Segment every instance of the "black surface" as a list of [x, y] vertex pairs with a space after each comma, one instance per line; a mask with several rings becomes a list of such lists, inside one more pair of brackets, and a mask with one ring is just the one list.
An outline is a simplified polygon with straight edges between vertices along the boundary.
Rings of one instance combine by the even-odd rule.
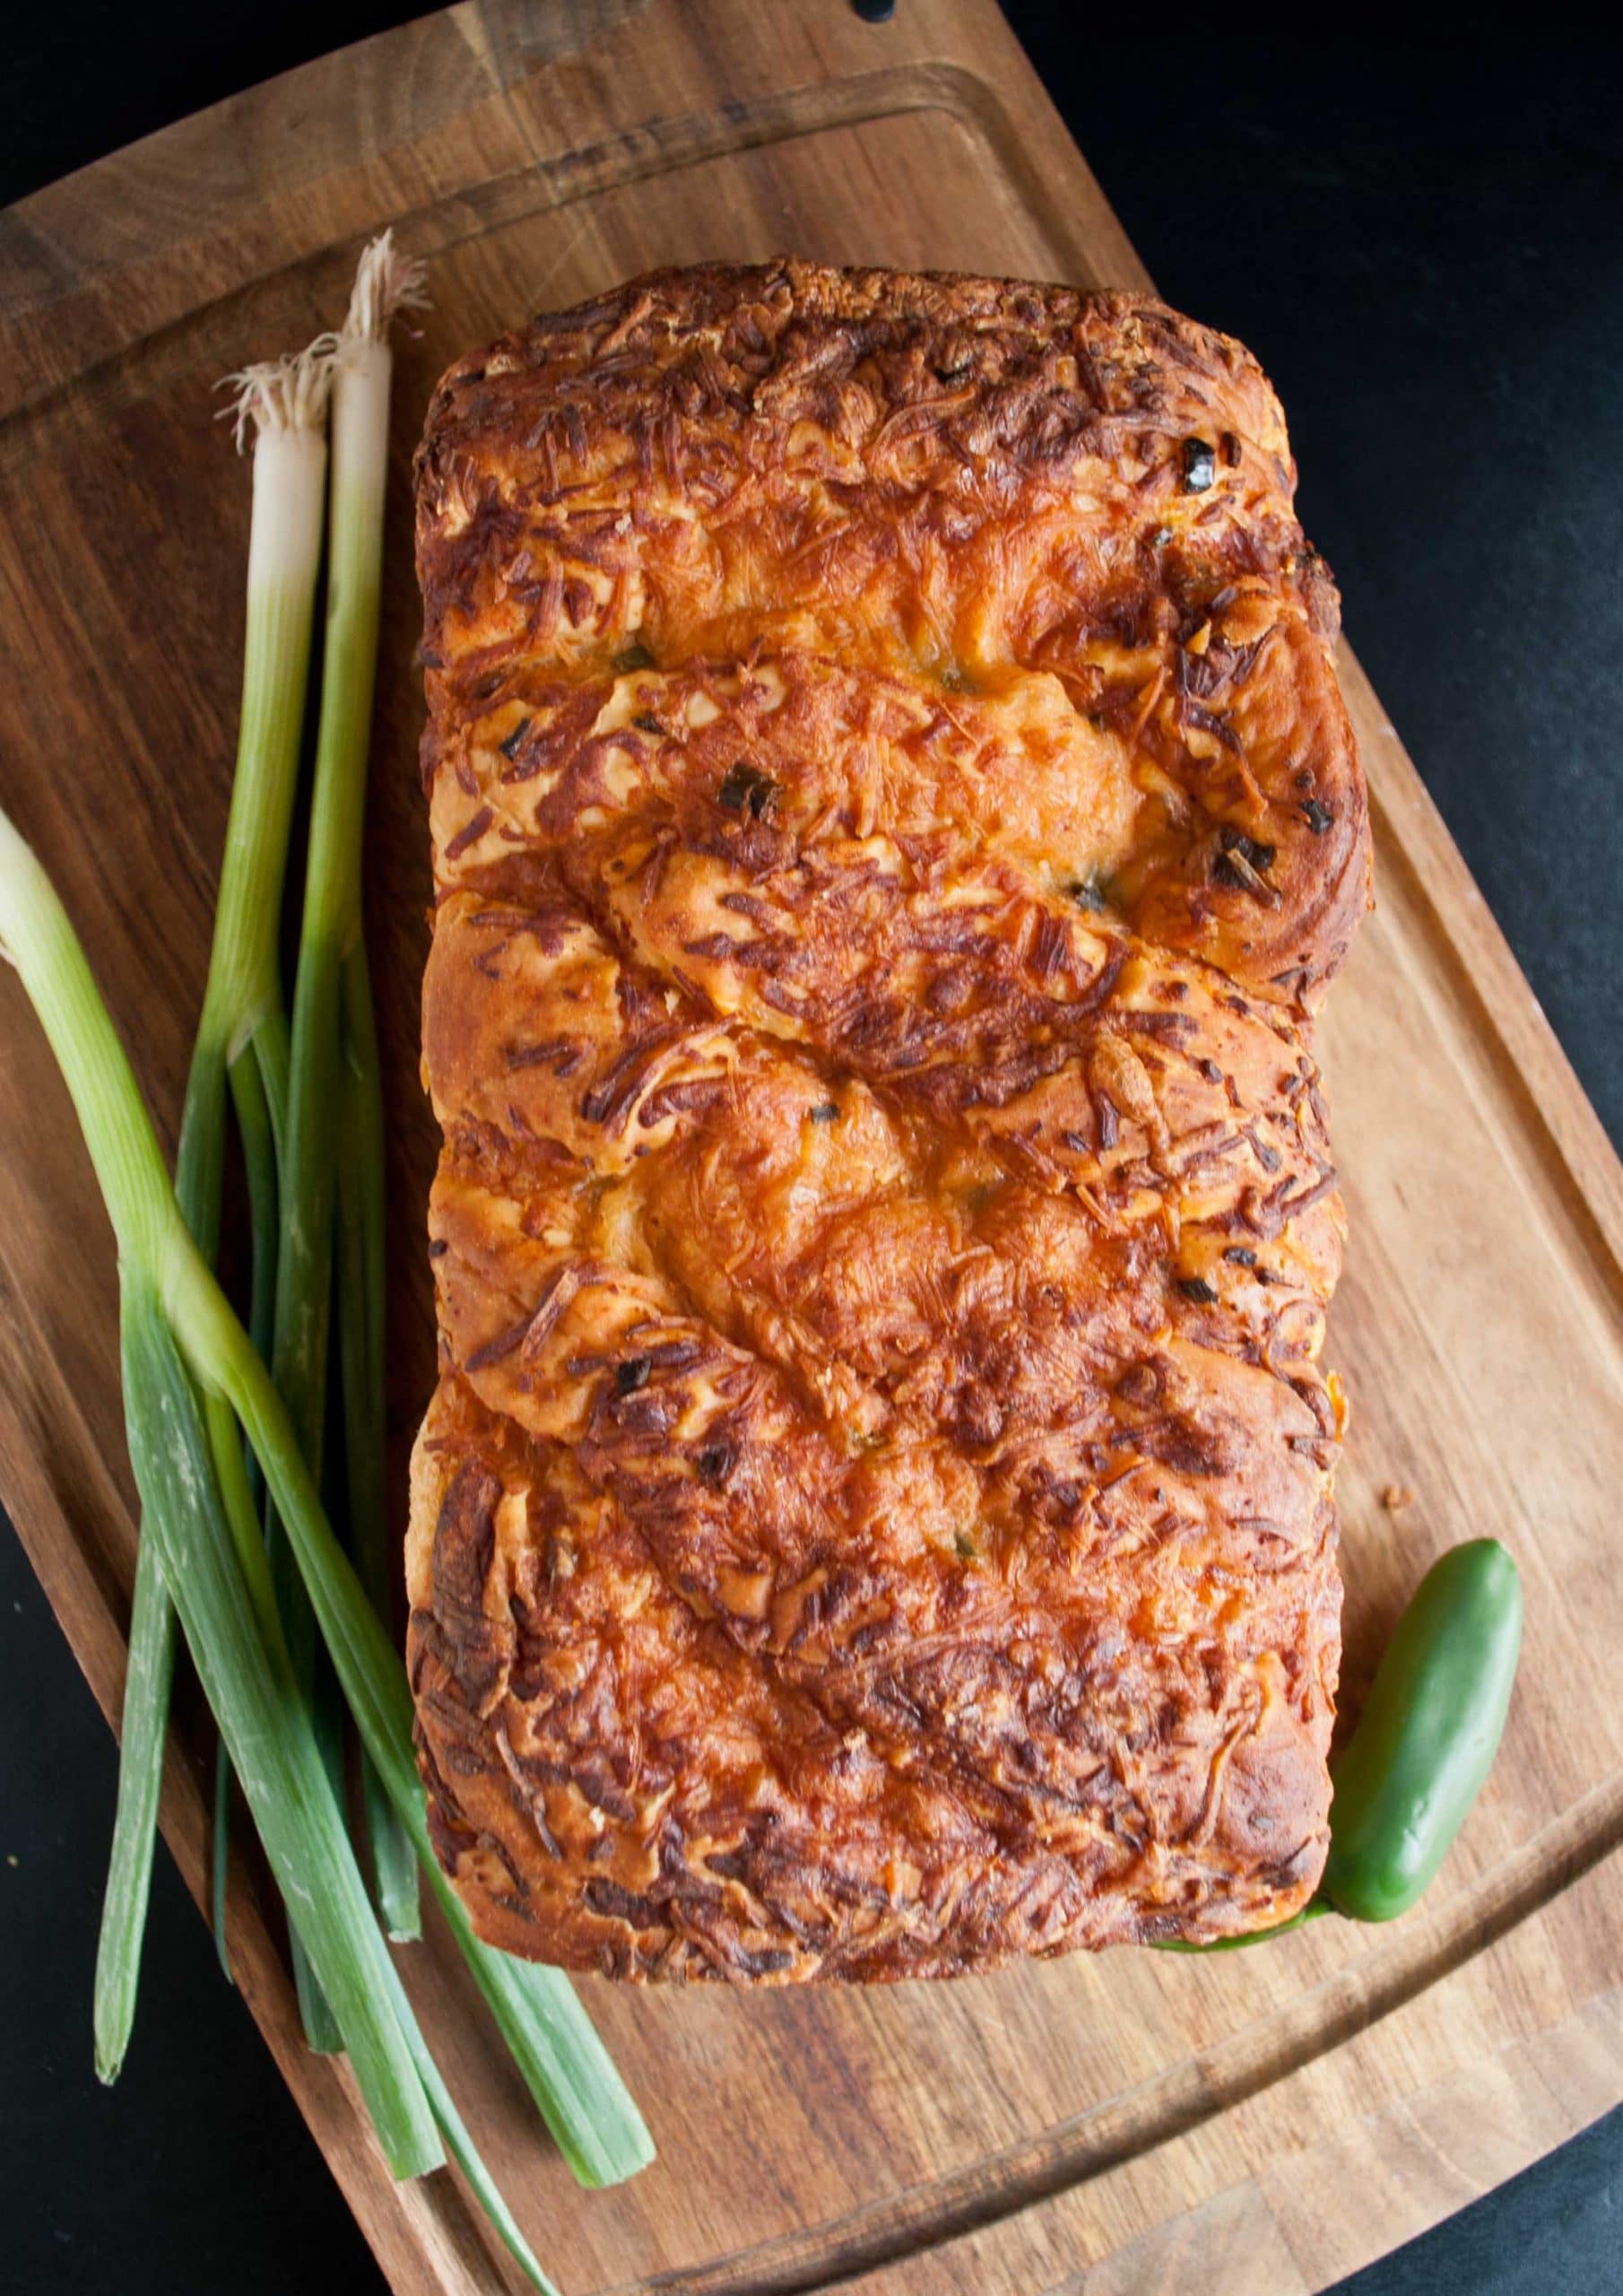
[[[1132, 236], [1167, 297], [1248, 341], [1281, 390], [1302, 470], [1305, 523], [1342, 579], [1350, 633], [1615, 1139], [1623, 1125], [1623, 1048], [1615, 1022], [1623, 876], [1623, 33], [1526, 18], [1500, 36], [1482, 18], [1432, 48], [1376, 31], [1320, 32], [1306, 16], [1191, 16], [1012, 4], [1009, 13]], [[115, 1775], [111, 1744], [13, 1539], [1, 1536], [0, 1815], [0, 2283], [21, 2289], [169, 2296], [380, 2288], [379, 2277], [166, 1859], [158, 1876], [136, 2042], [120, 2089], [104, 2095], [90, 2074], [90, 1975]], [[412, 12], [349, 0], [249, 12], [174, 0], [160, 13], [61, 0], [11, 37], [0, 93], [0, 201], [236, 89]], [[1421, 2240], [1343, 2285], [1344, 2296], [1532, 2296], [1623, 2286], [1623, 2112]]]

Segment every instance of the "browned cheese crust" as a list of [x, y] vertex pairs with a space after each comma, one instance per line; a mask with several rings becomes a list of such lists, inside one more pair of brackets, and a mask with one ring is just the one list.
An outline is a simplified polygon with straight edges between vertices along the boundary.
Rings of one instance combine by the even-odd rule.
[[1144, 297], [778, 263], [652, 275], [460, 361], [438, 387], [420, 457], [418, 531], [430, 719], [423, 748], [438, 898], [424, 1000], [424, 1072], [445, 1142], [430, 1214], [442, 1370], [413, 1462], [410, 1663], [436, 1841], [483, 1935], [524, 1955], [619, 1975], [766, 1981], [953, 1974], [1025, 1953], [1244, 1931], [1289, 1918], [1310, 1895], [1324, 1859], [1340, 1602], [1331, 1483], [1341, 1410], [1317, 1361], [1343, 1230], [1307, 1016], [1368, 899], [1365, 792], [1332, 667], [1337, 594], [1299, 532], [1280, 409], [1248, 353]]

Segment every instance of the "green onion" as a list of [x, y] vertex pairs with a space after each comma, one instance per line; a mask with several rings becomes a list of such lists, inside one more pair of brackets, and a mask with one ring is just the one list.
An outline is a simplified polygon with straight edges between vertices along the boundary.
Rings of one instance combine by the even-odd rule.
[[[248, 1183], [253, 1253], [253, 1317], [259, 1335], [267, 1335], [273, 1300], [277, 1222], [276, 1135], [284, 1123], [289, 1051], [277, 951], [282, 887], [299, 762], [315, 600], [320, 564], [326, 463], [325, 422], [334, 340], [326, 337], [297, 356], [253, 367], [230, 378], [239, 447], [252, 434], [255, 447], [244, 671], [238, 753], [207, 983], [187, 1088], [175, 1186], [182, 1213], [203, 1254], [213, 1263], [219, 1238], [229, 1089], [237, 1109]], [[122, 1726], [118, 1803], [99, 1949], [94, 2016], [97, 2073], [105, 2083], [117, 2078], [132, 2027], [152, 1866], [173, 1665], [173, 1619], [151, 1548], [143, 1541], [137, 1565]], [[230, 1771], [222, 1747], [217, 1781], [213, 1909], [217, 1946], [229, 1977], [224, 1924]]]
[[[361, 839], [379, 614], [392, 356], [386, 336], [395, 314], [423, 301], [421, 267], [399, 257], [387, 232], [366, 248], [334, 353], [326, 620], [308, 857], [294, 999], [272, 1363], [302, 1456], [321, 1478], [335, 1241], [345, 1445], [352, 1535], [378, 1613], [390, 1614], [391, 1579], [384, 1526], [383, 1267], [383, 1116], [361, 917]], [[414, 1857], [367, 1752], [362, 1774], [379, 1909], [391, 1936], [415, 1937], [421, 1931]], [[297, 1672], [312, 1694], [325, 1750], [335, 1780], [343, 1775], [336, 1716], [319, 1683], [313, 1618], [282, 1530], [272, 1513], [272, 1561]], [[313, 2041], [328, 2031], [300, 1969], [300, 2001]], [[343, 1169], [343, 1221], [335, 1223]]]
[[[568, 1983], [558, 1971], [514, 1961], [475, 1941], [463, 1905], [434, 1858], [412, 1749], [412, 1705], [403, 1665], [328, 1523], [275, 1386], [184, 1225], [129, 1067], [64, 912], [35, 857], [0, 812], [0, 945], [17, 964], [72, 1091], [119, 1244], [121, 1268], [147, 1276], [210, 1410], [227, 1405], [246, 1434], [282, 1518], [360, 1735], [435, 1888], [512, 2051], [564, 2153], [583, 2181], [600, 2186], [627, 2178], [654, 2157], [647, 2130]], [[245, 1578], [256, 1568], [240, 1538], [227, 1529]]]
[[410, 1744], [411, 1699], [398, 1657], [332, 1532], [276, 1387], [187, 1229], [127, 1062], [68, 919], [35, 856], [0, 813], [0, 948], [17, 966], [70, 1090], [119, 1245], [127, 1431], [159, 1574], [171, 1597], [314, 1975], [335, 2019], [386, 2156], [398, 2174], [418, 2174], [439, 2159], [435, 2123], [534, 2285], [547, 2284], [479, 2160], [430, 2060], [371, 1913], [291, 1665], [247, 1495], [247, 1474], [236, 1435], [221, 1447], [219, 1428], [230, 1419], [246, 1433], [284, 1523], [366, 1749], [434, 1880], [504, 2032], [520, 2036], [515, 2053], [577, 2171], [599, 2183], [629, 2174], [652, 2156], [646, 2130], [573, 1996], [555, 1971], [514, 1970], [471, 1939], [467, 1918], [433, 1858]]
[[247, 1796], [272, 1866], [343, 2026], [355, 2074], [390, 2165], [398, 2175], [421, 2174], [443, 2158], [421, 2082], [378, 1970], [388, 1966], [336, 1807], [316, 1754], [271, 1614], [253, 1600], [223, 1516], [209, 1433], [172, 1338], [170, 1294], [191, 1286], [219, 1292], [187, 1229], [126, 1061], [76, 938], [37, 859], [0, 815], [0, 944], [18, 968], [74, 1096], [118, 1241], [127, 1435], [161, 1585], [178, 1606], [189, 1646]]
[[[148, 1525], [138, 1561], [119, 1822], [98, 1987], [98, 2068], [115, 2073], [130, 2030], [175, 1648], [171, 1593], [185, 1561], [181, 1622], [230, 1752], [256, 1748], [273, 1709], [282, 1763], [243, 1780], [283, 1893], [311, 2038], [350, 2049], [389, 2155], [404, 2171], [425, 2159], [425, 2109], [527, 2273], [545, 2284], [450, 2104], [369, 1918], [354, 1938], [354, 1860], [344, 1834], [337, 1729], [317, 1730], [316, 1624], [360, 1732], [378, 1907], [390, 1931], [415, 1935], [420, 1858], [520, 2071], [577, 2178], [593, 2187], [620, 2181], [653, 2158], [648, 2134], [565, 1978], [484, 1947], [433, 1853], [413, 1753], [412, 1698], [387, 1628], [391, 1571], [383, 1495], [383, 1118], [372, 1004], [360, 926], [360, 833], [380, 578], [390, 314], [420, 293], [386, 236], [363, 257], [346, 329], [295, 361], [247, 376], [238, 418], [258, 432], [242, 730], [214, 946], [172, 1192], [135, 1084], [69, 924], [35, 858], [0, 814], [0, 953], [9, 943], [73, 1091], [119, 1242], [129, 1436]], [[322, 515], [320, 396], [334, 376], [329, 612], [307, 901], [291, 1038], [281, 1003], [276, 933], [306, 685]], [[250, 1185], [256, 1346], [209, 1271], [219, 1231], [229, 1084]], [[328, 1321], [335, 1287], [350, 1516], [370, 1601], [331, 1530], [319, 1494]], [[309, 1886], [294, 1871], [306, 1848], [342, 1921], [311, 1920]], [[222, 1900], [229, 1770], [221, 1764], [215, 1892]], [[284, 434], [299, 433], [297, 475], [273, 485]], [[263, 1478], [273, 1550], [261, 1544], [256, 1478]], [[262, 1360], [278, 1351], [294, 1413]], [[282, 419], [300, 404], [316, 406], [314, 422]], [[414, 2093], [401, 2080], [403, 2048], [418, 2077]]]

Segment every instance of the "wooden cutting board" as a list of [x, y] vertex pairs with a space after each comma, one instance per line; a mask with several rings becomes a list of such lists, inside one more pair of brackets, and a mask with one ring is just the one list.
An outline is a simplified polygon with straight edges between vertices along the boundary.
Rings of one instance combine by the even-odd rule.
[[[1527, 1657], [1494, 1781], [1422, 1909], [1384, 1933], [1328, 1922], [1251, 1954], [1204, 1962], [1122, 1951], [947, 1986], [764, 1996], [584, 1989], [658, 2137], [658, 2164], [621, 2192], [578, 2193], [533, 2118], [441, 1936], [404, 1957], [431, 2040], [529, 2234], [566, 2291], [786, 2291], [845, 2280], [887, 2296], [1098, 2292], [1315, 2290], [1462, 2205], [1623, 2099], [1623, 1913], [1611, 1853], [1623, 1834], [1623, 1586], [1615, 1533], [1623, 1473], [1623, 1174], [1376, 699], [1349, 657], [1343, 669], [1373, 789], [1381, 897], [1323, 1031], [1353, 1231], [1332, 1340], [1355, 1404], [1343, 1479], [1350, 1705], [1407, 1590], [1443, 1545], [1491, 1529], [1515, 1547], [1528, 1589]], [[87, 170], [0, 217], [0, 794], [40, 848], [83, 933], [160, 1123], [172, 1141], [202, 979], [233, 748], [248, 475], [212, 420], [215, 378], [334, 322], [360, 238], [389, 221], [430, 265], [436, 309], [400, 356], [395, 481], [368, 872], [392, 1113], [395, 1499], [433, 1353], [421, 1217], [436, 1140], [414, 1073], [429, 857], [413, 761], [420, 720], [407, 463], [431, 379], [463, 345], [657, 262], [775, 253], [1132, 285], [1144, 273], [990, 0], [904, 0], [890, 24], [865, 25], [842, 0], [604, 0], [598, 6], [473, 0], [285, 77]], [[0, 1492], [108, 1715], [120, 1698], [135, 1529], [117, 1402], [113, 1250], [68, 1105], [19, 992], [0, 981]], [[392, 2187], [340, 2069], [301, 2050], [273, 1922], [246, 1866], [232, 1898], [232, 1948], [252, 2009], [395, 2288], [420, 2295], [507, 2284], [452, 2178]], [[205, 1870], [206, 1735], [178, 1735], [163, 1810], [169, 1839], [195, 1892]]]

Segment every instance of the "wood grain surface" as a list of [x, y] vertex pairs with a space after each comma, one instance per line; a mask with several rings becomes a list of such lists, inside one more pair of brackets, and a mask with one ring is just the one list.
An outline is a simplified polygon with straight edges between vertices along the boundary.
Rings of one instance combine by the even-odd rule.
[[[1492, 1530], [1515, 1548], [1529, 1595], [1526, 1657], [1506, 1744], [1488, 1794], [1421, 1909], [1384, 1932], [1327, 1921], [1254, 1953], [1204, 1962], [1123, 1951], [943, 1986], [772, 1995], [584, 1990], [655, 2130], [658, 2164], [619, 2193], [578, 2193], [535, 2122], [441, 1935], [402, 1957], [431, 2040], [526, 2229], [564, 2290], [949, 2292], [1316, 2290], [1454, 2209], [1623, 2099], [1623, 1913], [1611, 1853], [1623, 1835], [1623, 1584], [1614, 1543], [1623, 1468], [1623, 1174], [1380, 707], [1350, 657], [1343, 666], [1375, 799], [1380, 906], [1331, 1003], [1323, 1037], [1353, 1233], [1331, 1341], [1354, 1403], [1342, 1481], [1350, 1709], [1407, 1591], [1445, 1544]], [[215, 378], [334, 321], [361, 238], [388, 221], [430, 265], [436, 308], [402, 352], [368, 881], [391, 1113], [393, 1500], [433, 1366], [421, 1216], [436, 1138], [417, 1081], [416, 1019], [429, 894], [407, 465], [432, 378], [464, 344], [655, 263], [774, 253], [1139, 285], [1143, 272], [990, 0], [910, 0], [889, 25], [866, 26], [843, 1], [606, 0], [597, 6], [473, 0], [272, 83], [56, 186], [0, 217], [0, 796], [42, 852], [82, 931], [167, 1141], [172, 1144], [205, 959], [233, 751], [248, 478], [212, 416]], [[0, 979], [0, 1492], [108, 1716], [120, 1698], [135, 1528], [118, 1408], [113, 1249], [66, 1100], [15, 984]], [[392, 2187], [341, 2067], [302, 2051], [278, 1933], [248, 1858], [232, 1892], [232, 1950], [253, 2011], [395, 2286], [413, 2295], [505, 2287], [508, 2278], [452, 2176]], [[207, 1736], [180, 1730], [163, 1805], [167, 1837], [195, 1892], [206, 1865]]]

